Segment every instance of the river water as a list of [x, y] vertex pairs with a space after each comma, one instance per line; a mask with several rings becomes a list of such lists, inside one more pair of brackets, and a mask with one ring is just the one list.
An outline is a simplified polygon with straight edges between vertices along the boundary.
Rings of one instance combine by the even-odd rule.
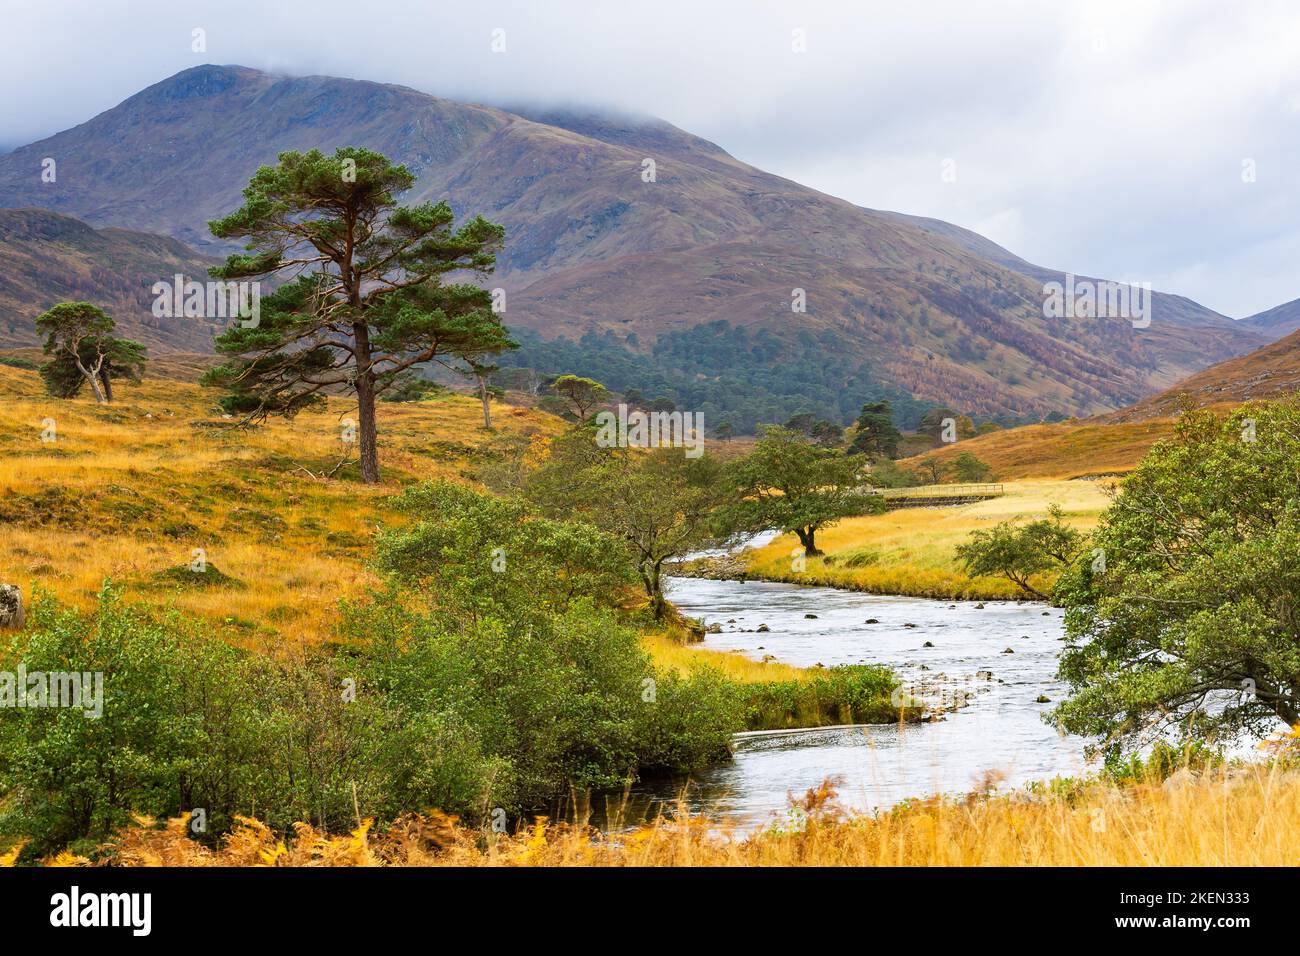
[[781, 819], [790, 798], [835, 777], [841, 807], [861, 811], [881, 810], [909, 797], [968, 792], [995, 779], [1003, 789], [1042, 779], [1087, 773], [1082, 738], [1062, 736], [1040, 719], [1066, 692], [1054, 676], [1063, 632], [1061, 611], [1031, 602], [957, 602], [862, 593], [777, 583], [671, 578], [666, 595], [684, 614], [722, 627], [722, 633], [708, 634], [702, 646], [800, 666], [870, 663], [891, 666], [915, 695], [942, 704], [964, 704], [933, 722], [742, 734], [736, 738], [734, 760], [683, 781], [658, 782], [637, 788], [628, 811], [640, 817], [683, 795], [691, 810], [747, 831]]

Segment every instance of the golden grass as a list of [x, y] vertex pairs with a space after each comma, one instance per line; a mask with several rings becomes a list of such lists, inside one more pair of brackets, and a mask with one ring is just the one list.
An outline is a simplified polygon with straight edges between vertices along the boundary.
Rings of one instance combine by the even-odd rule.
[[686, 675], [706, 666], [721, 672], [734, 681], [741, 683], [764, 683], [772, 681], [813, 680], [819, 675], [816, 669], [798, 667], [773, 661], [765, 663], [753, 660], [739, 653], [719, 651], [686, 645], [670, 636], [659, 633], [651, 633], [643, 636], [642, 642], [656, 665]]
[[[833, 788], [829, 783], [797, 800], [782, 824], [743, 838], [727, 827], [701, 817], [678, 816], [606, 838], [586, 826], [551, 825], [543, 818], [512, 835], [495, 835], [458, 827], [454, 819], [436, 812], [406, 817], [375, 836], [367, 820], [346, 836], [328, 836], [300, 823], [287, 842], [257, 821], [244, 820], [217, 851], [189, 841], [183, 816], [161, 827], [143, 818], [111, 844], [104, 862], [136, 866], [771, 866], [1293, 866], [1300, 862], [1300, 773], [1277, 763], [1200, 774], [1182, 770], [1165, 782], [1121, 786], [1097, 782], [1074, 787], [915, 802], [875, 816], [847, 816], [835, 809]], [[83, 865], [89, 861], [64, 853], [46, 864]]]
[[899, 462], [903, 467], [914, 468], [921, 459], [932, 457], [948, 462], [962, 452], [970, 452], [990, 466], [998, 480], [1037, 479], [1067, 479], [1081, 476], [1122, 473], [1132, 470], [1155, 441], [1172, 435], [1174, 424], [1172, 418], [1131, 423], [1071, 422], [1031, 425], [994, 432], [928, 451]]
[[1005, 483], [1005, 496], [955, 507], [901, 509], [881, 514], [847, 519], [817, 533], [817, 545], [826, 555], [807, 559], [803, 571], [795, 571], [791, 554], [800, 548], [794, 535], [785, 535], [747, 555], [747, 572], [763, 579], [850, 588], [862, 591], [956, 599], [1000, 599], [1022, 597], [1014, 585], [1000, 578], [969, 578], [954, 557], [956, 547], [967, 540], [971, 532], [1011, 518], [1031, 519], [1045, 515], [1049, 504], [1059, 504], [1071, 526], [1089, 530], [1109, 503], [1104, 484], [1096, 481], [1028, 480]]
[[[174, 606], [209, 619], [226, 639], [245, 644], [314, 643], [331, 636], [340, 599], [357, 593], [371, 579], [364, 566], [373, 530], [389, 516], [383, 500], [406, 483], [423, 478], [467, 476], [485, 437], [478, 400], [456, 394], [411, 404], [379, 403], [379, 419], [384, 485], [367, 487], [356, 480], [356, 465], [345, 466], [331, 479], [320, 478], [356, 447], [343, 444], [341, 420], [355, 414], [355, 404], [331, 398], [328, 409], [235, 432], [202, 425], [223, 424], [214, 392], [185, 381], [152, 379], [139, 386], [119, 386], [115, 404], [101, 408], [88, 399], [67, 401], [46, 397], [36, 373], [0, 365], [0, 523], [0, 578], [30, 591], [38, 586], [73, 604], [88, 607], [105, 577], [124, 583], [132, 596]], [[241, 588], [198, 588], [158, 582], [156, 574], [189, 563], [195, 548], [203, 548], [208, 562], [245, 585]], [[558, 419], [530, 410], [495, 404], [493, 419], [499, 433], [552, 434], [562, 426]], [[55, 422], [56, 441], [40, 440], [46, 418]]]
[[[221, 422], [215, 393], [183, 379], [202, 363], [183, 361], [177, 377], [118, 387], [117, 402], [105, 409], [88, 400], [63, 401], [47, 397], [36, 373], [0, 365], [0, 525], [0, 580], [20, 585], [28, 596], [36, 586], [87, 610], [106, 577], [125, 585], [131, 598], [175, 606], [212, 622], [216, 634], [233, 644], [272, 652], [312, 645], [333, 637], [340, 599], [357, 595], [375, 580], [365, 566], [373, 530], [382, 522], [399, 518], [386, 510], [383, 499], [414, 479], [468, 476], [485, 438], [478, 399], [456, 395], [410, 404], [379, 403], [381, 460], [386, 482], [376, 487], [362, 485], [352, 465], [328, 481], [310, 477], [330, 470], [345, 453], [339, 421], [356, 411], [352, 403], [332, 398], [327, 411], [303, 413], [292, 421], [272, 420], [256, 430], [231, 433], [195, 424]], [[758, 664], [741, 655], [684, 648], [685, 625], [646, 637], [654, 659], [682, 671], [708, 664], [745, 683], [812, 675], [793, 667]], [[187, 588], [157, 581], [158, 573], [190, 563], [194, 547], [204, 549], [206, 560], [245, 587]], [[567, 426], [547, 413], [493, 403], [496, 432], [551, 436]], [[45, 418], [54, 418], [58, 438], [52, 444], [39, 440]]]

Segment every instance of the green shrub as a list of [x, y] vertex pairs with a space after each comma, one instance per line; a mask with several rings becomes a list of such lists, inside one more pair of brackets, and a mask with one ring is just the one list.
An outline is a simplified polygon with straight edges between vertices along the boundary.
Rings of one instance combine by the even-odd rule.
[[883, 723], [899, 719], [898, 709], [891, 701], [891, 696], [898, 685], [897, 677], [887, 668], [864, 665], [851, 665], [827, 669], [813, 680], [776, 681], [746, 686], [745, 725], [749, 730], [776, 729], [856, 723]]
[[86, 850], [129, 822], [134, 811], [162, 818], [203, 807], [211, 840], [228, 828], [236, 814], [254, 815], [283, 830], [299, 819], [335, 832], [355, 826], [356, 814], [386, 822], [404, 812], [435, 807], [480, 824], [498, 807], [517, 814], [578, 790], [616, 788], [645, 775], [694, 770], [727, 754], [727, 741], [744, 723], [734, 686], [713, 674], [684, 678], [657, 673], [634, 632], [584, 598], [564, 612], [522, 621], [487, 614], [467, 623], [438, 610], [416, 613], [404, 608], [400, 590], [346, 607], [343, 644], [303, 659], [280, 661], [232, 648], [174, 612], [159, 616], [125, 603], [107, 586], [93, 615], [65, 609], [44, 597], [34, 603], [30, 623], [0, 655], [0, 670], [102, 672], [102, 716], [94, 718], [80, 710], [0, 708], [0, 835], [30, 837], [29, 856], [72, 844]]

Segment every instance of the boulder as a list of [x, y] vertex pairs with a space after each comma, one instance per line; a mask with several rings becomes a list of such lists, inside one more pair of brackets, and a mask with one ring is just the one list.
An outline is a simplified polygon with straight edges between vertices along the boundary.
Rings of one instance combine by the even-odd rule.
[[25, 622], [25, 611], [22, 592], [20, 586], [0, 583], [0, 627], [21, 628]]

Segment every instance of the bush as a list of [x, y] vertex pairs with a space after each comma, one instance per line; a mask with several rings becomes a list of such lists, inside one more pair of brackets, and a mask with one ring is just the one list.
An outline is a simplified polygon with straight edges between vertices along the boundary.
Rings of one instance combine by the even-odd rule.
[[628, 552], [620, 541], [585, 524], [532, 517], [520, 504], [442, 480], [413, 487], [394, 499], [397, 509], [417, 519], [413, 525], [383, 533], [377, 541], [377, 566], [401, 582], [416, 586], [447, 608], [456, 607], [476, 615], [494, 610], [520, 616], [549, 609], [563, 611], [583, 596], [609, 605], [620, 589], [634, 581]]
[[68, 708], [0, 709], [0, 834], [31, 838], [28, 854], [41, 855], [73, 842], [85, 849], [127, 824], [133, 811], [166, 818], [197, 807], [206, 810], [208, 840], [227, 830], [236, 814], [256, 816], [281, 829], [299, 820], [336, 832], [354, 827], [357, 813], [384, 822], [408, 811], [437, 808], [480, 824], [499, 806], [514, 814], [546, 805], [571, 789], [616, 788], [643, 775], [695, 770], [727, 754], [728, 739], [743, 724], [738, 698], [727, 683], [709, 675], [685, 679], [657, 673], [634, 632], [584, 598], [564, 612], [517, 623], [497, 614], [462, 622], [438, 610], [411, 612], [396, 589], [346, 608], [344, 634], [353, 640], [332, 652], [283, 663], [239, 650], [204, 635], [202, 626], [172, 614], [158, 617], [126, 604], [107, 586], [93, 616], [67, 610], [44, 598], [34, 604], [29, 628], [16, 637], [0, 662], [5, 670], [102, 672], [104, 710], [98, 719]]
[[898, 718], [898, 709], [891, 701], [892, 692], [898, 687], [898, 680], [889, 669], [875, 666], [851, 665], [829, 668], [812, 680], [773, 681], [748, 687], [745, 714], [746, 729], [777, 729], [857, 723], [882, 723]]
[[1065, 607], [1067, 639], [1059, 674], [1071, 687], [1071, 696], [1054, 710], [1053, 718], [1067, 731], [1097, 738], [1099, 747], [1112, 753], [1137, 747], [1157, 737], [1224, 742], [1241, 734], [1264, 737], [1281, 721], [1300, 726], [1300, 664], [1294, 596], [1300, 591], [1300, 508], [1296, 495], [1296, 464], [1300, 459], [1300, 405], [1293, 400], [1282, 403], [1248, 403], [1222, 418], [1210, 411], [1184, 408], [1173, 438], [1157, 443], [1126, 481], [1092, 537], [1092, 560], [1075, 562], [1053, 592]]

